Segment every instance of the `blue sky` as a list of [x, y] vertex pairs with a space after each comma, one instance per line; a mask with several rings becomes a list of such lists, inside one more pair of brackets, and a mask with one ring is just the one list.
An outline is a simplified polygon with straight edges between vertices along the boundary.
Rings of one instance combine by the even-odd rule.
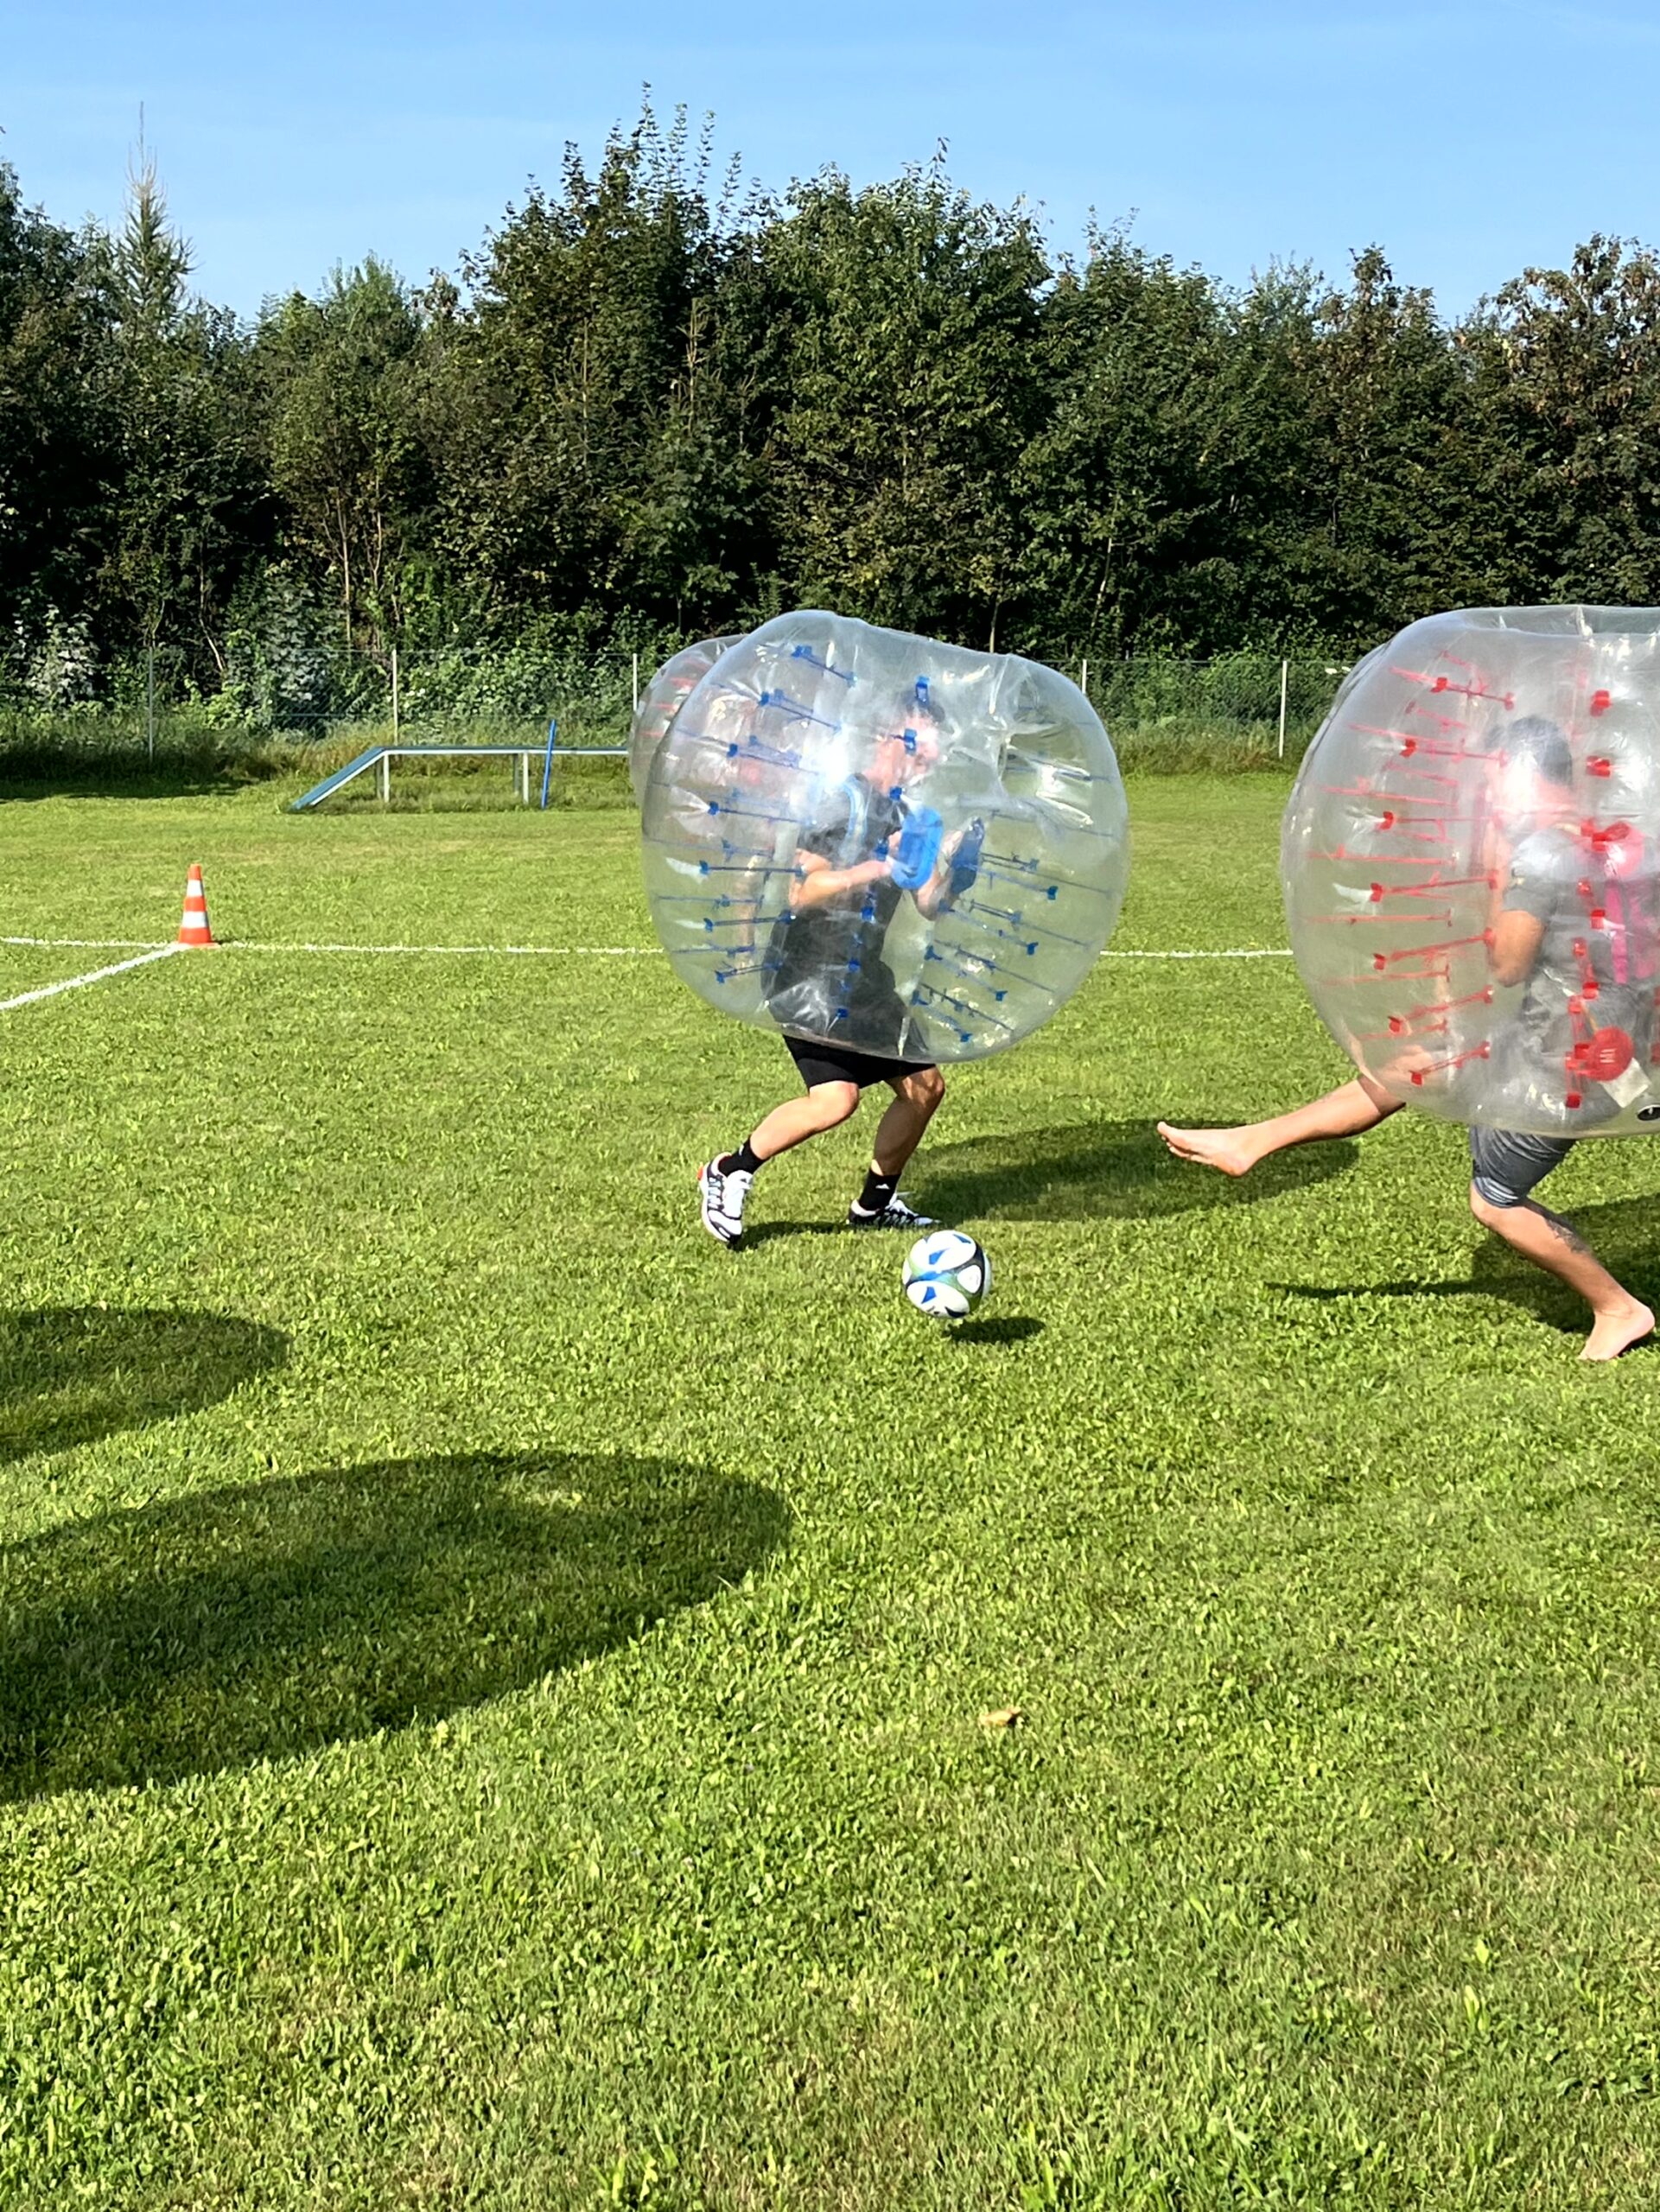
[[723, 6], [523, 4], [521, 0], [243, 5], [156, 0], [149, 8], [0, 0], [0, 154], [18, 170], [26, 197], [65, 222], [118, 214], [140, 105], [175, 218], [193, 244], [200, 288], [248, 314], [270, 292], [315, 289], [333, 265], [375, 251], [413, 278], [457, 263], [534, 175], [554, 182], [568, 138], [595, 152], [613, 122], [634, 117], [646, 81], [659, 110], [714, 111], [719, 149], [774, 189], [832, 162], [862, 182], [887, 175], [948, 141], [951, 174], [976, 195], [1035, 202], [1057, 245], [1077, 245], [1093, 208], [1103, 221], [1127, 219], [1142, 245], [1238, 283], [1273, 260], [1304, 259], [1340, 275], [1352, 247], [1380, 242], [1402, 279], [1432, 285], [1445, 309], [1458, 312], [1529, 263], [1556, 264], [1594, 229], [1660, 240], [1660, 135], [1650, 118], [1660, 61], [1660, 0], [1582, 7], [1501, 0], [1393, 8], [1298, 0], [1177, 0], [1083, 7], [1014, 0]]

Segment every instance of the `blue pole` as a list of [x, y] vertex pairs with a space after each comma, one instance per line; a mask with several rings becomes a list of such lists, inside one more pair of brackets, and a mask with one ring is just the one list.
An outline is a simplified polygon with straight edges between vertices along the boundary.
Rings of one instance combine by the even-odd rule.
[[550, 776], [557, 730], [557, 719], [550, 719], [550, 723], [540, 804], [542, 810], [546, 810], [549, 801]]

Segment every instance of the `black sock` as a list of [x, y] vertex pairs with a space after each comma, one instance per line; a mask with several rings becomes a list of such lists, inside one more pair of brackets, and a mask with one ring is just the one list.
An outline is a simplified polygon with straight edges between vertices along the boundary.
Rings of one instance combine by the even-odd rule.
[[898, 1181], [898, 1176], [882, 1176], [874, 1166], [868, 1172], [863, 1188], [856, 1204], [861, 1212], [874, 1213], [884, 1211], [893, 1199]]
[[754, 1175], [763, 1163], [754, 1152], [750, 1140], [747, 1137], [739, 1148], [719, 1157], [716, 1164], [722, 1173], [741, 1172]]

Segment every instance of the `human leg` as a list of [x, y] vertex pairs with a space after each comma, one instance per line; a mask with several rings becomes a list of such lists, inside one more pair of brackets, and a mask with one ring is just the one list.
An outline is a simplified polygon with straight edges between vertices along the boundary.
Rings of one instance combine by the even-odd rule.
[[709, 1233], [731, 1248], [742, 1243], [744, 1208], [754, 1174], [762, 1163], [846, 1121], [856, 1110], [860, 1095], [858, 1084], [843, 1078], [813, 1082], [809, 1072], [810, 1087], [805, 1096], [786, 1100], [772, 1110], [737, 1149], [718, 1155], [699, 1172], [701, 1219]]
[[881, 1178], [895, 1182], [915, 1151], [945, 1095], [945, 1082], [938, 1066], [913, 1068], [889, 1082], [894, 1096], [877, 1126], [873, 1147], [872, 1171]]
[[906, 1067], [886, 1078], [894, 1095], [879, 1123], [875, 1138], [872, 1160], [860, 1197], [849, 1210], [849, 1226], [922, 1229], [931, 1225], [930, 1218], [916, 1211], [897, 1192], [898, 1181], [945, 1094], [944, 1079], [936, 1065]]
[[1322, 1096], [1278, 1116], [1254, 1123], [1215, 1129], [1184, 1129], [1160, 1121], [1155, 1128], [1174, 1157], [1210, 1166], [1232, 1176], [1243, 1176], [1268, 1155], [1301, 1144], [1343, 1138], [1366, 1133], [1399, 1109], [1399, 1103], [1370, 1077], [1359, 1077]]
[[857, 1084], [843, 1079], [814, 1084], [803, 1097], [789, 1099], [774, 1108], [755, 1128], [747, 1142], [759, 1162], [764, 1162], [845, 1122], [856, 1111], [860, 1093]]
[[1572, 1148], [1572, 1140], [1531, 1137], [1516, 1133], [1472, 1128], [1469, 1134], [1473, 1171], [1469, 1202], [1474, 1217], [1528, 1260], [1567, 1283], [1591, 1306], [1593, 1324], [1580, 1357], [1593, 1362], [1610, 1361], [1654, 1330], [1655, 1314], [1615, 1279], [1568, 1222], [1549, 1211], [1528, 1195]]

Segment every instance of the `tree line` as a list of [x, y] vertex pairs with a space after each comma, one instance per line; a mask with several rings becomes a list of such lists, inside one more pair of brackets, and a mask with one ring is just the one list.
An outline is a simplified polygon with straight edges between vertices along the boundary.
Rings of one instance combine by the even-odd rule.
[[1047, 657], [1315, 651], [1349, 657], [1426, 611], [1454, 604], [1660, 601], [1660, 265], [1646, 246], [1595, 236], [1560, 270], [1530, 269], [1453, 321], [1369, 246], [1340, 284], [1278, 265], [1236, 289], [1106, 230], [1076, 259], [1053, 254], [1031, 211], [980, 203], [952, 185], [941, 161], [860, 191], [832, 171], [770, 196], [714, 171], [708, 142], [647, 111], [590, 166], [569, 149], [557, 189], [533, 185], [455, 272], [416, 286], [372, 258], [243, 320], [199, 298], [153, 168], [135, 174], [122, 226], [72, 232], [26, 203], [15, 173], [0, 165], [0, 690], [54, 702], [112, 693], [156, 651], [185, 691], [255, 703], [296, 639], [346, 654], [452, 644], [605, 645], [738, 629], [790, 605], [820, 604], [936, 636]]

